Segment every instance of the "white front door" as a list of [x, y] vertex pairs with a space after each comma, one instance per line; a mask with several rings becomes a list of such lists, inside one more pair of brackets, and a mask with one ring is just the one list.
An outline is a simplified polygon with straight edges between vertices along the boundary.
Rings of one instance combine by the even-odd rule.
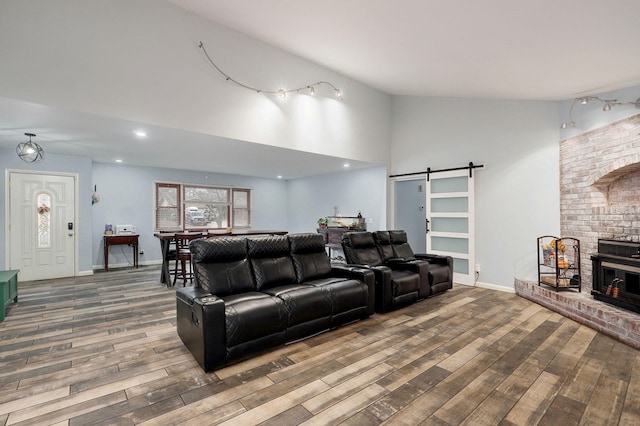
[[428, 224], [427, 241], [427, 253], [452, 256], [454, 265], [454, 282], [467, 285], [474, 285], [475, 252], [474, 223], [474, 181], [469, 175], [469, 168], [430, 174], [427, 184], [427, 192], [426, 211]]
[[10, 269], [20, 269], [20, 281], [66, 277], [75, 275], [75, 207], [76, 177], [69, 175], [49, 175], [14, 172], [9, 172], [9, 236]]

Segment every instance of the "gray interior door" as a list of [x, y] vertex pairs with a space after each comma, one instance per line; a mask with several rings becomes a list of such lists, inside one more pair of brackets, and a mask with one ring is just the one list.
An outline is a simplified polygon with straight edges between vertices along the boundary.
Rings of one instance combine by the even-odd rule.
[[415, 253], [426, 253], [425, 226], [425, 202], [426, 204], [425, 192], [426, 178], [412, 180], [401, 180], [395, 182], [395, 195], [396, 199], [395, 208], [395, 229], [404, 229], [407, 233], [408, 241]]

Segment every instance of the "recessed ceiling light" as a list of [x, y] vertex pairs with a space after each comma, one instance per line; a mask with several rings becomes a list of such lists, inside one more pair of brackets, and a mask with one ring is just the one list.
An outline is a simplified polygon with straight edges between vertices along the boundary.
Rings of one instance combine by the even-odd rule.
[[133, 132], [135, 136], [140, 137], [146, 137], [147, 135], [148, 134], [144, 131], [140, 130], [137, 130]]
[[344, 163], [343, 167], [347, 168], [351, 166], [350, 165], [349, 163]]
[[277, 177], [278, 179], [282, 179], [284, 177], [282, 175], [278, 175]]
[[121, 163], [124, 161], [121, 159], [116, 159], [115, 162], [117, 163]]

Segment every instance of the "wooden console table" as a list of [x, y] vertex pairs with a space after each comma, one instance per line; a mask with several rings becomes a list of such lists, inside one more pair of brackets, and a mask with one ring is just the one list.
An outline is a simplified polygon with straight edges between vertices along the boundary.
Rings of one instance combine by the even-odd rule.
[[139, 234], [115, 234], [113, 235], [104, 235], [103, 242], [104, 240], [104, 259], [105, 271], [108, 271], [108, 263], [109, 247], [113, 245], [129, 245], [133, 247], [133, 255], [134, 267], [138, 268], [138, 244]]
[[7, 271], [0, 271], [0, 322], [4, 320], [5, 316], [5, 309], [9, 304], [18, 302], [18, 279], [17, 279], [19, 270], [9, 270]]

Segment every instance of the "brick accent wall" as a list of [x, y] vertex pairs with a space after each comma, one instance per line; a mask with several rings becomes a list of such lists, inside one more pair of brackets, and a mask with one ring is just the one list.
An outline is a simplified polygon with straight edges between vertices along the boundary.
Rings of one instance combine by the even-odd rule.
[[580, 239], [583, 292], [590, 294], [592, 282], [592, 276], [590, 255], [597, 252], [597, 238], [612, 238], [640, 242], [640, 114], [560, 142], [560, 214], [561, 236]]

